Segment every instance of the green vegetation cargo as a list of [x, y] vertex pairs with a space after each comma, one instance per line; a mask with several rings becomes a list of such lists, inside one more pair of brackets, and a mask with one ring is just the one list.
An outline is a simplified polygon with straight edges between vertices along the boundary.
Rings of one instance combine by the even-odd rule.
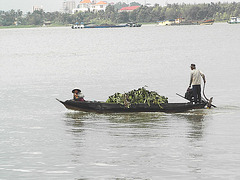
[[149, 91], [143, 87], [137, 90], [133, 90], [123, 94], [119, 93], [116, 93], [108, 98], [106, 102], [108, 103], [112, 103], [121, 104], [126, 106], [130, 106], [131, 104], [135, 104], [146, 103], [150, 106], [152, 104], [157, 104], [160, 106], [161, 104], [168, 103], [168, 98], [164, 96], [160, 96], [157, 92], [153, 91]]

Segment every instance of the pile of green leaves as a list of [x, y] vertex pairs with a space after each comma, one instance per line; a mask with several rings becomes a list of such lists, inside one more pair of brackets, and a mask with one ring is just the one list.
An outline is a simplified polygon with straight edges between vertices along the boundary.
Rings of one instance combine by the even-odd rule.
[[108, 98], [106, 102], [108, 103], [112, 103], [121, 104], [129, 107], [131, 104], [135, 104], [146, 103], [150, 106], [152, 104], [158, 104], [160, 107], [160, 104], [167, 103], [168, 103], [168, 98], [163, 96], [160, 96], [157, 92], [153, 91], [149, 91], [143, 87], [137, 90], [133, 90], [123, 94], [119, 93], [116, 93]]

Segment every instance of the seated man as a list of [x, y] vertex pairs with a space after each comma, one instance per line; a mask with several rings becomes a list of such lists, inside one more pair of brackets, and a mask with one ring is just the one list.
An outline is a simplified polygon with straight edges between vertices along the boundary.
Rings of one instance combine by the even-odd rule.
[[72, 90], [73, 95], [73, 99], [76, 101], [86, 101], [84, 99], [84, 95], [82, 94], [80, 89], [76, 89], [76, 88]]

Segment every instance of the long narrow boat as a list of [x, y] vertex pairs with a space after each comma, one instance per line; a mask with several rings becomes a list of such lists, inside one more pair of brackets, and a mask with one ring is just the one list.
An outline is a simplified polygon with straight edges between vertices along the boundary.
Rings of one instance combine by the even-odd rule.
[[128, 25], [126, 24], [122, 24], [124, 25], [87, 25], [83, 27], [86, 28], [117, 28], [124, 27], [128, 27]]
[[143, 25], [141, 24], [130, 22], [131, 23], [123, 24], [114, 25], [112, 24], [104, 24], [100, 25], [92, 24], [75, 24], [71, 26], [72, 29], [76, 29], [91, 28], [114, 28], [129, 27], [140, 27]]
[[87, 112], [106, 113], [117, 113], [138, 112], [182, 112], [187, 111], [193, 109], [200, 109], [204, 108], [207, 104], [207, 102], [204, 102], [200, 104], [186, 103], [165, 103], [160, 105], [154, 104], [149, 105], [145, 103], [139, 104], [131, 104], [130, 106], [126, 106], [119, 104], [109, 103], [97, 101], [81, 101], [69, 100], [63, 101], [56, 99], [61, 103], [68, 109]]
[[75, 29], [92, 28], [115, 28], [126, 27], [130, 27], [126, 24], [120, 25], [93, 25], [95, 24], [91, 25], [86, 25], [80, 24], [82, 25], [76, 24], [78, 25], [71, 25], [73, 26], [70, 28]]

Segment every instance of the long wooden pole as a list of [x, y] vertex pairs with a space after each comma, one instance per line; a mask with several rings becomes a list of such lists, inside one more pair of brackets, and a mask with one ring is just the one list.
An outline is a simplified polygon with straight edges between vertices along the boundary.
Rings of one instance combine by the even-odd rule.
[[[206, 101], [208, 102], [208, 105], [206, 105], [210, 108], [212, 106], [216, 108], [216, 106], [212, 104], [211, 105], [212, 99], [211, 97], [210, 101]], [[177, 95], [191, 102], [193, 102], [183, 96], [177, 93], [175, 94]]]

